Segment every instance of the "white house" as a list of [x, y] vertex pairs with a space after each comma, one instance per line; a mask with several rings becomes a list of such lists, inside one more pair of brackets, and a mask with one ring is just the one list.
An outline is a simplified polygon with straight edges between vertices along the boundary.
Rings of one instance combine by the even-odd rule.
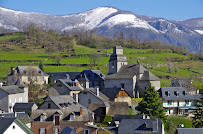
[[0, 117], [0, 133], [3, 134], [34, 134], [26, 125], [17, 118], [15, 117]]
[[175, 114], [182, 115], [184, 114], [193, 115], [193, 113], [196, 109], [195, 102], [200, 99], [200, 95], [198, 94], [191, 94], [186, 91], [183, 87], [162, 87], [159, 91], [161, 97], [163, 102], [163, 106], [166, 110], [166, 114], [169, 115]]
[[14, 103], [21, 102], [26, 102], [27, 104], [28, 100], [28, 87], [19, 87], [15, 85], [11, 86], [1, 86], [0, 89], [0, 111], [5, 112], [13, 112], [13, 106], [16, 104]]

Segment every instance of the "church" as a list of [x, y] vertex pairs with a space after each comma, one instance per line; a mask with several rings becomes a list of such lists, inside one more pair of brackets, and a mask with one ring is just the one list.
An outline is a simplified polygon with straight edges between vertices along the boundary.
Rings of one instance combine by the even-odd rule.
[[113, 49], [113, 53], [110, 57], [109, 64], [109, 72], [105, 79], [105, 87], [106, 89], [121, 88], [125, 90], [129, 95], [131, 97], [143, 97], [144, 95], [145, 89], [151, 82], [151, 85], [155, 87], [156, 91], [160, 89], [160, 79], [153, 74], [141, 65], [139, 63], [137, 64], [130, 65], [128, 64], [126, 56], [123, 53], [123, 48], [120, 46], [115, 46]]

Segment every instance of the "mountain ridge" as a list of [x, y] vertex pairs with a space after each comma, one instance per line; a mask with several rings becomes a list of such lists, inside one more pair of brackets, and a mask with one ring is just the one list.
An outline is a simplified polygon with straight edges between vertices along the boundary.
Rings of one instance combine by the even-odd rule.
[[14, 32], [19, 31], [28, 24], [33, 23], [37, 26], [43, 28], [56, 30], [61, 32], [65, 31], [70, 32], [75, 28], [79, 31], [84, 31], [88, 30], [97, 32], [98, 34], [107, 36], [112, 37], [117, 33], [123, 31], [127, 39], [129, 37], [129, 33], [133, 33], [133, 36], [141, 41], [148, 40], [159, 40], [164, 43], [169, 44], [174, 44], [178, 46], [186, 47], [190, 51], [194, 51], [198, 52], [200, 48], [200, 45], [203, 41], [203, 18], [198, 18], [179, 21], [177, 20], [169, 20], [162, 18], [150, 17], [146, 16], [138, 15], [129, 11], [124, 11], [114, 7], [100, 7], [93, 9], [80, 13], [68, 15], [55, 15], [17, 11], [0, 7], [0, 27], [4, 28], [9, 32]]

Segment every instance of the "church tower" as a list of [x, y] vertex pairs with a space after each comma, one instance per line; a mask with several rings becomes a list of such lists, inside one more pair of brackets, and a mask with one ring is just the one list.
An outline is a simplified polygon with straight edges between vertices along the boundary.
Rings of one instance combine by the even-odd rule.
[[109, 73], [107, 74], [113, 74], [118, 72], [122, 66], [122, 65], [126, 65], [128, 64], [127, 61], [126, 57], [123, 53], [123, 48], [120, 46], [115, 46], [113, 49], [113, 53], [110, 57], [109, 64]]

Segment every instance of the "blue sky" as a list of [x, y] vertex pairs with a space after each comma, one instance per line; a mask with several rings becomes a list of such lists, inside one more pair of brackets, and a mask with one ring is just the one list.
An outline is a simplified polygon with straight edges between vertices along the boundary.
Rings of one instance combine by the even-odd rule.
[[48, 14], [61, 15], [71, 14], [76, 13], [80, 13], [97, 7], [106, 6], [112, 6], [122, 10], [130, 11], [135, 13], [139, 15], [143, 15], [155, 17], [160, 17], [172, 20], [181, 20], [199, 17], [203, 17], [203, 0], [0, 0], [0, 6], [11, 9], [29, 12], [36, 12]]

